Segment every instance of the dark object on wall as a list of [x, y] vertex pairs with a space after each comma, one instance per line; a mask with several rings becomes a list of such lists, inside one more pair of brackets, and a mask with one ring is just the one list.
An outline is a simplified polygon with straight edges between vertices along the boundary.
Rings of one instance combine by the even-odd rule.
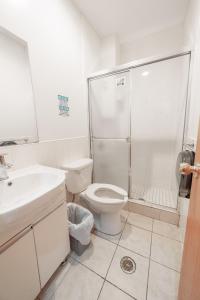
[[5, 142], [1, 142], [0, 145], [1, 146], [5, 146], [16, 145], [18, 144], [14, 141], [3, 141]]
[[190, 198], [191, 187], [192, 181], [192, 174], [188, 175], [184, 175], [180, 174], [180, 170], [179, 172], [181, 162], [182, 163], [187, 163], [191, 165], [192, 166], [194, 165], [195, 153], [192, 151], [185, 150], [185, 151], [180, 152], [177, 159], [176, 172], [177, 179], [179, 187], [179, 196], [187, 198]]

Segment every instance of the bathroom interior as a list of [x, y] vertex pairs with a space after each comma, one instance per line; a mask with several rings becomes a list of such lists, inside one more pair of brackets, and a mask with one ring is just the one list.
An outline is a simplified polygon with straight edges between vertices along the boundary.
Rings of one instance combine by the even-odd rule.
[[118, 300], [200, 300], [200, 240], [200, 124], [200, 0], [49, 0], [0, 0], [0, 300], [107, 300], [112, 297]]

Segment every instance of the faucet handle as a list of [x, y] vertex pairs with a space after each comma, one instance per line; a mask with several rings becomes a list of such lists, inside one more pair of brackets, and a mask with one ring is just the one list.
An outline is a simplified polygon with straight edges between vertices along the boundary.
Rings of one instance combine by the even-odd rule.
[[13, 167], [13, 164], [9, 163], [6, 163], [5, 166], [8, 170], [9, 169]]
[[5, 165], [5, 155], [6, 157], [7, 153], [1, 153], [0, 156], [0, 163], [1, 165]]
[[6, 163], [5, 158], [6, 155], [7, 157], [8, 153], [0, 153], [0, 164], [4, 166], [9, 169], [9, 167], [10, 169], [13, 165], [9, 163]]

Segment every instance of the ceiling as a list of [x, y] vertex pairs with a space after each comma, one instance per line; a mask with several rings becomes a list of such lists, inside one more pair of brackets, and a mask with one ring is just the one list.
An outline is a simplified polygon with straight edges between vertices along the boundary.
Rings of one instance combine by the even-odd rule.
[[104, 37], [110, 35], [117, 34], [121, 43], [129, 41], [135, 38], [139, 37], [171, 27], [181, 23], [185, 17], [187, 6], [189, 0], [73, 0], [81, 12], [88, 20], [100, 36]]

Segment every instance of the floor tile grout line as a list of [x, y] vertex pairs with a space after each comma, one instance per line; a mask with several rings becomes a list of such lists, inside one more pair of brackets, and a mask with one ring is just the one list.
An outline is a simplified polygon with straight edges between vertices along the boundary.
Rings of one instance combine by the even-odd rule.
[[120, 237], [117, 243], [117, 245], [115, 242], [116, 247], [112, 257], [111, 261], [109, 265], [105, 276], [104, 281], [98, 296], [97, 299], [98, 300], [100, 296], [106, 281], [106, 278], [108, 274], [109, 270], [113, 260], [118, 247], [119, 242], [122, 235], [124, 229], [126, 225], [128, 216], [127, 217], [123, 225], [122, 231], [121, 232]]
[[105, 279], [105, 277], [99, 274], [89, 267], [81, 262], [77, 259], [73, 257], [70, 257], [81, 265], [84, 266], [84, 267], [92, 272], [103, 279], [104, 281]]
[[115, 255], [119, 246], [120, 238], [121, 240], [122, 235], [127, 223], [128, 216], [127, 215], [126, 222], [125, 220], [124, 225], [120, 235], [120, 237], [115, 250], [112, 258], [107, 271], [105, 278], [106, 279], [112, 263]]
[[164, 235], [154, 232], [151, 232], [154, 234], [160, 236], [169, 240], [179, 242], [177, 243], [183, 244], [183, 242], [179, 240], [175, 239], [173, 239]]
[[150, 257], [150, 261], [151, 261], [160, 265], [161, 266], [173, 271], [180, 274], [180, 271], [178, 271], [166, 265], [162, 264], [159, 262], [155, 260]]
[[104, 285], [105, 285], [105, 281], [107, 280], [104, 279], [102, 286], [97, 297], [97, 300], [99, 300], [99, 298], [103, 289]]
[[105, 278], [105, 282], [107, 282], [112, 285], [116, 288], [120, 290], [122, 292], [130, 297], [135, 300], [137, 300], [134, 296], [130, 295], [130, 294], [119, 287], [110, 281], [106, 279]]
[[153, 219], [152, 225], [151, 240], [150, 244], [150, 248], [149, 263], [148, 271], [147, 280], [146, 295], [146, 300], [147, 300], [148, 294], [149, 280], [150, 271], [151, 257], [152, 243], [153, 229], [154, 220]]
[[127, 224], [128, 224], [137, 228], [142, 229], [149, 232], [152, 232], [152, 230], [148, 229], [145, 228], [131, 223], [130, 224], [127, 220]]
[[[179, 242], [183, 244], [184, 243], [180, 240], [169, 237], [163, 234], [159, 233], [153, 231], [153, 227], [152, 225], [152, 230], [148, 229], [145, 228], [134, 224], [132, 224], [127, 221], [127, 225], [128, 224], [134, 227], [145, 230], [145, 231], [152, 232], [152, 233], [166, 238], [171, 240]], [[153, 224], [155, 220], [156, 219], [153, 219]], [[167, 223], [165, 224], [169, 224], [171, 225], [173, 224]], [[175, 224], [174, 226], [176, 226]]]
[[[119, 241], [118, 242], [114, 253], [111, 261], [108, 268], [105, 278], [103, 286], [104, 286], [105, 282], [107, 282], [114, 286], [120, 290], [124, 293], [132, 298], [132, 299], [137, 300], [137, 299], [115, 285], [107, 279], [107, 276], [108, 274], [112, 263], [118, 248], [120, 247], [119, 243], [123, 234], [123, 232], [125, 228], [127, 223], [128, 217], [129, 214], [128, 214], [125, 223], [124, 221], [124, 225], [122, 231], [120, 235]], [[97, 300], [100, 298], [98, 296], [98, 299]], [[99, 295], [100, 297], [100, 294]]]
[[[180, 272], [166, 265], [162, 264], [158, 262], [153, 259], [152, 260], [151, 254], [151, 250], [150, 252], [150, 261], [152, 261], [162, 266], [167, 268], [180, 274]], [[184, 244], [180, 241], [178, 241], [167, 237], [156, 233], [154, 232], [153, 231], [153, 226], [152, 228], [152, 240], [153, 238], [153, 234], [156, 235], [166, 238], [170, 240], [180, 242], [182, 244]], [[153, 221], [153, 225], [154, 225], [155, 218]], [[151, 242], [151, 246], [152, 248], [152, 244]]]
[[[114, 252], [110, 263], [108, 267], [108, 269], [105, 276], [104, 281], [101, 288], [99, 293], [97, 299], [98, 300], [100, 296], [106, 281], [108, 282], [110, 282], [106, 280], [106, 278], [108, 274], [109, 270], [113, 260], [119, 244], [119, 242], [123, 233], [125, 227], [127, 222], [128, 216], [127, 214], [127, 217], [125, 221], [124, 223], [123, 221], [123, 226], [119, 239], [117, 243], [113, 243], [112, 241], [108, 240], [106, 240], [116, 245], [115, 251]], [[94, 273], [98, 275], [97, 273], [93, 271]], [[133, 299], [137, 300], [134, 298], [133, 298]]]
[[[120, 242], [123, 232], [122, 233], [119, 240], [118, 246], [122, 248], [132, 252], [132, 253], [136, 253], [135, 254], [140, 256], [146, 259], [150, 259], [150, 254], [149, 256], [145, 256], [140, 253], [137, 252], [121, 245]], [[127, 221], [124, 227], [125, 230], [125, 227], [127, 224], [140, 229], [142, 229], [144, 228], [138, 227], [129, 223], [128, 222], [128, 218], [127, 216]], [[146, 231], [151, 233], [151, 240], [152, 238], [152, 231], [144, 229], [145, 230], [146, 230]], [[152, 228], [153, 230], [153, 218], [152, 220]], [[150, 248], [151, 250], [151, 246], [150, 244]]]
[[[55, 294], [56, 290], [60, 287], [64, 280], [69, 270], [67, 271], [66, 271], [62, 277], [61, 281], [60, 279], [58, 286], [57, 284], [55, 291], [54, 289], [53, 291], [51, 286], [50, 288], [50, 286], [55, 278], [50, 278], [51, 282], [49, 282], [49, 287], [43, 287], [44, 290], [41, 292], [44, 293], [48, 291], [48, 290], [52, 290], [52, 291], [50, 300], [51, 300], [51, 299]], [[54, 272], [56, 273], [61, 272], [64, 267], [69, 263], [69, 259], [76, 260], [74, 259], [70, 256], [70, 254], [69, 254], [66, 261], [60, 265], [56, 271]], [[57, 274], [55, 275], [57, 276], [59, 275]], [[53, 274], [54, 277], [55, 274]], [[71, 251], [69, 252], [71, 253]], [[47, 283], [48, 285], [48, 282]]]
[[132, 253], [142, 257], [143, 258], [148, 259], [146, 260], [150, 259], [150, 255], [148, 256], [146, 256], [138, 252], [137, 252], [134, 250], [128, 248], [119, 244], [118, 247], [119, 245], [119, 247], [131, 252]]

